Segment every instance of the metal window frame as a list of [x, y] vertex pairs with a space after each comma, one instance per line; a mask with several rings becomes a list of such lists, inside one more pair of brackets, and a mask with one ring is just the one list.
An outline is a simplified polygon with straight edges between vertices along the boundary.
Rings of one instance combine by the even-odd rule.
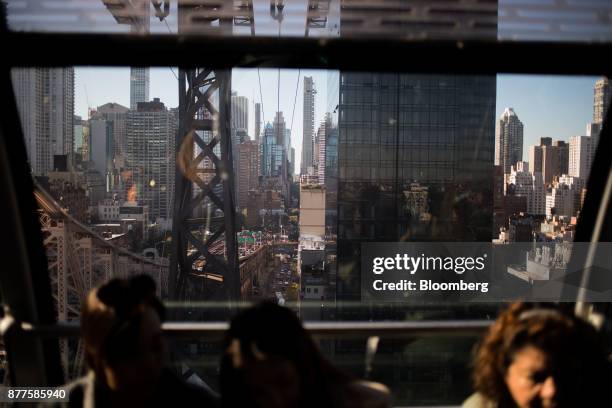
[[[5, 305], [3, 323], [0, 330], [6, 346], [9, 366], [14, 368], [8, 371], [11, 384], [28, 385], [58, 385], [62, 383], [63, 377], [60, 364], [59, 345], [57, 339], [47, 339], [43, 341], [33, 338], [24, 338], [20, 337], [13, 321], [28, 321], [34, 324], [53, 324], [55, 320], [50, 278], [47, 274], [47, 263], [34, 195], [34, 186], [31, 177], [16, 103], [5, 103], [4, 114], [0, 122], [0, 182], [3, 186], [0, 190], [0, 212], [5, 218], [3, 233], [8, 239], [2, 240], [4, 254], [0, 271], [0, 287], [2, 300]], [[0, 71], [0, 97], [6, 101], [14, 101], [14, 97], [9, 69], [2, 67]]]
[[[4, 43], [13, 45], [15, 51], [0, 62], [2, 95], [4, 101], [14, 101], [10, 73], [12, 67], [39, 66], [47, 67], [81, 65], [112, 66], [168, 66], [169, 61], [183, 69], [205, 66], [216, 69], [228, 69], [236, 67], [311, 68], [363, 71], [415, 72], [494, 75], [502, 73], [578, 75], [612, 75], [612, 66], [600, 58], [599, 65], [584, 63], [593, 60], [593, 55], [611, 55], [612, 44], [472, 41], [428, 41], [422, 42], [395, 40], [232, 37], [208, 37], [188, 35], [160, 35], [20, 33], [7, 31], [5, 27], [0, 33]], [[57, 336], [76, 336], [79, 330], [54, 323], [49, 277], [36, 271], [46, 271], [46, 261], [32, 193], [34, 188], [29, 175], [26, 153], [15, 102], [6, 104], [4, 114], [0, 122], [1, 209], [7, 220], [7, 253], [15, 255], [4, 259], [0, 281], [4, 299], [17, 322], [27, 322], [31, 326], [16, 323], [10, 331], [4, 331], [11, 360], [11, 382], [20, 385], [58, 384], [61, 380]], [[588, 192], [576, 234], [576, 241], [592, 242], [596, 224], [609, 224], [609, 211], [602, 221], [600, 214], [608, 208], [609, 202], [603, 202], [605, 186], [610, 178], [612, 133], [609, 126], [604, 125], [588, 185]], [[444, 333], [461, 331], [467, 328], [466, 321], [431, 326], [397, 325], [390, 323], [367, 323], [363, 326], [335, 323], [333, 328], [306, 324], [314, 335], [376, 335], [382, 333], [409, 335], [422, 332]], [[227, 326], [186, 323], [182, 326], [165, 325], [167, 334], [205, 337], [212, 333], [217, 337]], [[96, 53], [74, 52], [81, 49], [94, 49]], [[612, 121], [609, 111], [605, 123]], [[408, 61], [397, 56], [410, 56]], [[508, 54], [520, 57], [507, 59]], [[478, 323], [478, 331], [485, 329]]]
[[[320, 338], [343, 339], [348, 338], [378, 336], [387, 338], [412, 338], [422, 336], [438, 335], [461, 336], [477, 336], [483, 333], [493, 322], [489, 320], [440, 320], [436, 321], [380, 322], [305, 322], [304, 327], [313, 337]], [[229, 322], [169, 322], [162, 324], [162, 329], [166, 337], [174, 339], [195, 339], [214, 342], [222, 340], [229, 327]], [[34, 325], [26, 323], [21, 323], [19, 329], [24, 338], [77, 338], [80, 334], [80, 327], [78, 322], [64, 322], [52, 325]]]
[[[157, 67], [178, 66], [185, 69], [205, 66], [210, 69], [223, 69], [257, 67], [261, 68], [332, 69], [354, 71], [472, 74], [495, 75], [501, 73], [567, 75], [612, 75], [612, 66], [600, 60], [600, 65], [584, 63], [593, 60], [593, 55], [608, 55], [612, 49], [612, 43], [482, 41], [454, 41], [446, 40], [412, 41], [395, 39], [258, 37], [178, 35], [86, 34], [76, 34], [17, 32], [4, 32], [4, 42], [15, 46], [10, 58], [0, 61], [0, 65], [7, 67], [39, 66], [44, 67], [79, 66], [138, 66]], [[96, 50], [96, 53], [74, 52], [84, 48]]]

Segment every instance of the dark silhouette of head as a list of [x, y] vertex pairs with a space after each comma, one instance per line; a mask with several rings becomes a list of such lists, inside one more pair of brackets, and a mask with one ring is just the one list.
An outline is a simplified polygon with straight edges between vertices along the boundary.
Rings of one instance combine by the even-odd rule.
[[129, 279], [114, 279], [100, 287], [91, 291], [82, 307], [81, 318], [82, 335], [85, 343], [87, 361], [96, 374], [98, 380], [110, 390], [118, 392], [141, 392], [152, 387], [160, 377], [165, 360], [165, 344], [162, 337], [161, 324], [166, 314], [163, 305], [155, 294], [155, 282], [144, 274]]
[[294, 313], [290, 310], [272, 303], [263, 303], [239, 313], [233, 320], [224, 343], [225, 354], [222, 359], [220, 384], [223, 406], [287, 407], [319, 407], [332, 406], [334, 388], [351, 380], [351, 376], [333, 367], [323, 356]]

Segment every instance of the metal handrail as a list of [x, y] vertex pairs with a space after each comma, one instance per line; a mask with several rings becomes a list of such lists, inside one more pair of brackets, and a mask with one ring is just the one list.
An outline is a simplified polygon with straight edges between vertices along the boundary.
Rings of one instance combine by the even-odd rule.
[[[480, 335], [489, 327], [492, 321], [486, 320], [433, 320], [435, 321], [379, 322], [304, 322], [305, 329], [313, 336], [319, 338], [350, 338], [375, 336], [401, 338], [429, 335]], [[174, 338], [196, 338], [204, 340], [221, 340], [229, 328], [229, 323], [223, 322], [167, 322], [162, 324], [162, 330], [166, 336]], [[74, 338], [80, 336], [80, 326], [78, 321], [73, 322], [63, 322], [52, 325], [34, 325], [27, 323], [21, 323], [20, 327], [24, 335], [30, 335], [43, 338]]]

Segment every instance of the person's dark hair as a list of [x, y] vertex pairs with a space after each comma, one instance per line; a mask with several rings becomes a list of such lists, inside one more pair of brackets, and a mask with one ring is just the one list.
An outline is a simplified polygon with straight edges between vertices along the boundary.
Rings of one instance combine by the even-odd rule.
[[532, 346], [544, 353], [548, 357], [549, 373], [555, 380], [559, 404], [563, 406], [577, 406], [574, 404], [595, 401], [601, 390], [602, 381], [607, 377], [608, 371], [604, 350], [597, 332], [591, 325], [580, 319], [565, 313], [552, 305], [540, 305], [521, 303], [515, 303], [502, 313], [491, 327], [479, 347], [474, 363], [473, 378], [475, 389], [485, 397], [498, 403], [499, 408], [515, 406], [505, 382], [505, 378], [508, 367], [512, 364], [515, 354], [527, 346]]
[[81, 312], [81, 328], [89, 354], [96, 354], [104, 359], [110, 365], [133, 358], [139, 355], [139, 333], [142, 314], [147, 307], [152, 308], [158, 315], [161, 322], [165, 317], [165, 308], [161, 302], [156, 296], [156, 285], [152, 278], [146, 275], [139, 275], [128, 279], [113, 279], [91, 293]]
[[[246, 364], [258, 361], [252, 345], [260, 352], [273, 359], [280, 359], [291, 362], [299, 375], [301, 393], [299, 406], [304, 407], [315, 406], [319, 407], [332, 406], [334, 391], [338, 391], [337, 387], [353, 380], [353, 376], [338, 369], [325, 359], [295, 314], [290, 310], [272, 303], [261, 303], [238, 314], [232, 321], [224, 343], [225, 351], [233, 340], [239, 340], [242, 358]], [[233, 366], [229, 356], [225, 355], [222, 359], [220, 381], [220, 386], [223, 406], [257, 406], [245, 390], [239, 390], [239, 385], [245, 385], [241, 376]]]

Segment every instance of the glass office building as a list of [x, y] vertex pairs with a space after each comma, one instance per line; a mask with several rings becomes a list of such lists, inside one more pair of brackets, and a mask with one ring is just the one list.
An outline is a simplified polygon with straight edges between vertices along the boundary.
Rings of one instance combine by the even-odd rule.
[[361, 242], [384, 241], [490, 241], [492, 228], [492, 175], [495, 132], [494, 125], [496, 94], [496, 80], [494, 76], [463, 76], [340, 72], [339, 79], [338, 125], [339, 129], [338, 242], [338, 258], [343, 274], [338, 275], [337, 300], [360, 300], [359, 246]]
[[[462, 318], [485, 315], [488, 306], [412, 306], [408, 303], [390, 304], [366, 302], [361, 293], [361, 244], [369, 242], [428, 241], [491, 241], [493, 204], [492, 199], [496, 80], [494, 76], [466, 76], [340, 72], [338, 79], [338, 189], [336, 315], [339, 320], [408, 320]], [[376, 375], [395, 388], [396, 403], [427, 404], [433, 394], [440, 401], [452, 401], [459, 398], [463, 387], [469, 386], [469, 377], [465, 370], [473, 343], [467, 338], [426, 338], [386, 341], [379, 346], [377, 357], [380, 361]], [[359, 341], [338, 341], [335, 348], [337, 359], [356, 362], [364, 347]], [[454, 349], [455, 353], [433, 351]]]

